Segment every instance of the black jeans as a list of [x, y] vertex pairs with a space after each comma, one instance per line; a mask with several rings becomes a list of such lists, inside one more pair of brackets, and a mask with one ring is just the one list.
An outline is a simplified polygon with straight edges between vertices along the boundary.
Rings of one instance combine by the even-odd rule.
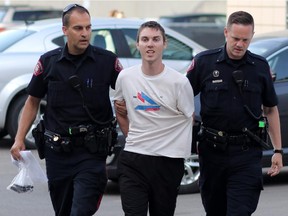
[[206, 141], [202, 141], [199, 145], [200, 177], [200, 181], [199, 181], [202, 200], [207, 216], [250, 216], [257, 208], [261, 190], [263, 190], [262, 169], [261, 163], [262, 153], [262, 149], [256, 143], [228, 143], [227, 149], [223, 151], [216, 150], [207, 145]]
[[150, 216], [173, 216], [175, 211], [177, 197], [181, 180], [184, 173], [184, 160], [180, 158], [173, 158], [143, 155], [130, 152], [124, 151], [120, 154], [118, 165], [119, 179], [122, 207], [125, 213], [125, 216], [147, 216], [148, 208], [149, 205], [149, 212]]

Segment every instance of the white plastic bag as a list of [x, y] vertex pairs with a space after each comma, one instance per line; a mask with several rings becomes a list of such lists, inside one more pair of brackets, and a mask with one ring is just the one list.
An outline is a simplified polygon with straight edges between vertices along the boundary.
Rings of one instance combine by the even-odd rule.
[[11, 156], [12, 162], [12, 163], [18, 167], [19, 171], [17, 175], [14, 178], [11, 183], [6, 189], [11, 190], [20, 193], [32, 192], [34, 187], [34, 183], [38, 182], [41, 183], [47, 182], [47, 178], [40, 165], [37, 161], [33, 155], [31, 151], [22, 151], [20, 152], [22, 159], [18, 161], [13, 159]]

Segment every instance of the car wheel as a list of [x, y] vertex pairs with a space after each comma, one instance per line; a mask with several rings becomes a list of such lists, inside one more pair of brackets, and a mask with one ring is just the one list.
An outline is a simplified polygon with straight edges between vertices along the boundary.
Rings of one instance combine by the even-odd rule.
[[1, 129], [3, 130], [0, 130], [0, 139], [1, 139], [7, 135], [8, 134], [6, 130], [5, 129]]
[[193, 153], [190, 157], [185, 159], [184, 166], [184, 175], [181, 181], [181, 184], [179, 192], [181, 194], [198, 193], [199, 191], [199, 185], [198, 185], [200, 174], [199, 164], [198, 155], [194, 154]]
[[[18, 127], [18, 123], [20, 119], [21, 114], [23, 110], [23, 107], [27, 98], [27, 94], [19, 97], [14, 101], [9, 110], [7, 118], [7, 130], [10, 135], [12, 139], [14, 139], [17, 132]], [[40, 120], [46, 106], [46, 101], [42, 100], [41, 100], [39, 109], [35, 119], [25, 138], [25, 145], [27, 149], [34, 149], [36, 148], [33, 136], [32, 135], [32, 129], [37, 125]]]

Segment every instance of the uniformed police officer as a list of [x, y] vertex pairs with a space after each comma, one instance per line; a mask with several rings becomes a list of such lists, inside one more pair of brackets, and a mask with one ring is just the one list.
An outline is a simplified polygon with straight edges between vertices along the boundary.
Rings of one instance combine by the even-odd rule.
[[196, 95], [200, 93], [202, 126], [199, 135], [199, 143], [198, 147], [200, 163], [200, 189], [203, 203], [207, 216], [249, 216], [256, 210], [261, 190], [263, 189], [261, 164], [262, 150], [261, 145], [265, 143], [260, 139], [261, 133], [265, 133], [265, 119], [262, 114], [267, 117], [269, 124], [269, 134], [275, 150], [272, 159], [272, 165], [268, 172], [272, 176], [277, 175], [282, 167], [281, 141], [279, 117], [277, 106], [277, 100], [268, 64], [265, 59], [252, 53], [247, 50], [254, 33], [254, 23], [253, 18], [249, 13], [240, 11], [230, 14], [224, 33], [227, 43], [221, 48], [205, 51], [197, 55], [192, 62], [187, 74]]
[[116, 79], [122, 68], [116, 55], [111, 52], [90, 45], [91, 29], [90, 15], [87, 9], [77, 4], [67, 5], [63, 12], [62, 19], [63, 25], [62, 30], [67, 39], [65, 47], [50, 51], [41, 56], [35, 68], [34, 74], [28, 87], [29, 94], [23, 110], [14, 144], [10, 150], [14, 159], [21, 160], [20, 151], [25, 149], [24, 140], [26, 134], [35, 118], [41, 98], [47, 95], [47, 105], [44, 116], [45, 136], [45, 153], [46, 165], [50, 195], [56, 216], [91, 216], [98, 210], [107, 181], [105, 163], [107, 155], [107, 146], [111, 140], [108, 136], [110, 135], [110, 122], [113, 118], [113, 114], [109, 96], [109, 87], [114, 88]]

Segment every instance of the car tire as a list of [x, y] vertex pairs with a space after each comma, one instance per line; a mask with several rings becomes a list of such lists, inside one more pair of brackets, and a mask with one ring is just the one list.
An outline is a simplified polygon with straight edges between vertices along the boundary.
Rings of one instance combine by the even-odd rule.
[[7, 135], [8, 134], [6, 130], [5, 129], [1, 129], [3, 130], [0, 130], [0, 139], [1, 139]]
[[[23, 110], [24, 105], [27, 98], [27, 95], [22, 95], [15, 100], [10, 107], [7, 117], [7, 130], [11, 138], [14, 139], [16, 135], [18, 127], [18, 123], [20, 119], [21, 114]], [[41, 107], [46, 106], [46, 101], [41, 101], [40, 103], [40, 109], [39, 109], [35, 120], [27, 134], [25, 138], [25, 145], [27, 149], [34, 149], [36, 148], [34, 139], [32, 135], [32, 130], [37, 124], [41, 118], [41, 116], [43, 113], [43, 109], [41, 109]]]
[[185, 171], [184, 169], [184, 174], [182, 179], [181, 184], [179, 191], [179, 194], [184, 194], [199, 193], [199, 181], [200, 173], [199, 164], [198, 155], [194, 154], [193, 153], [190, 157], [185, 159], [184, 165]]

